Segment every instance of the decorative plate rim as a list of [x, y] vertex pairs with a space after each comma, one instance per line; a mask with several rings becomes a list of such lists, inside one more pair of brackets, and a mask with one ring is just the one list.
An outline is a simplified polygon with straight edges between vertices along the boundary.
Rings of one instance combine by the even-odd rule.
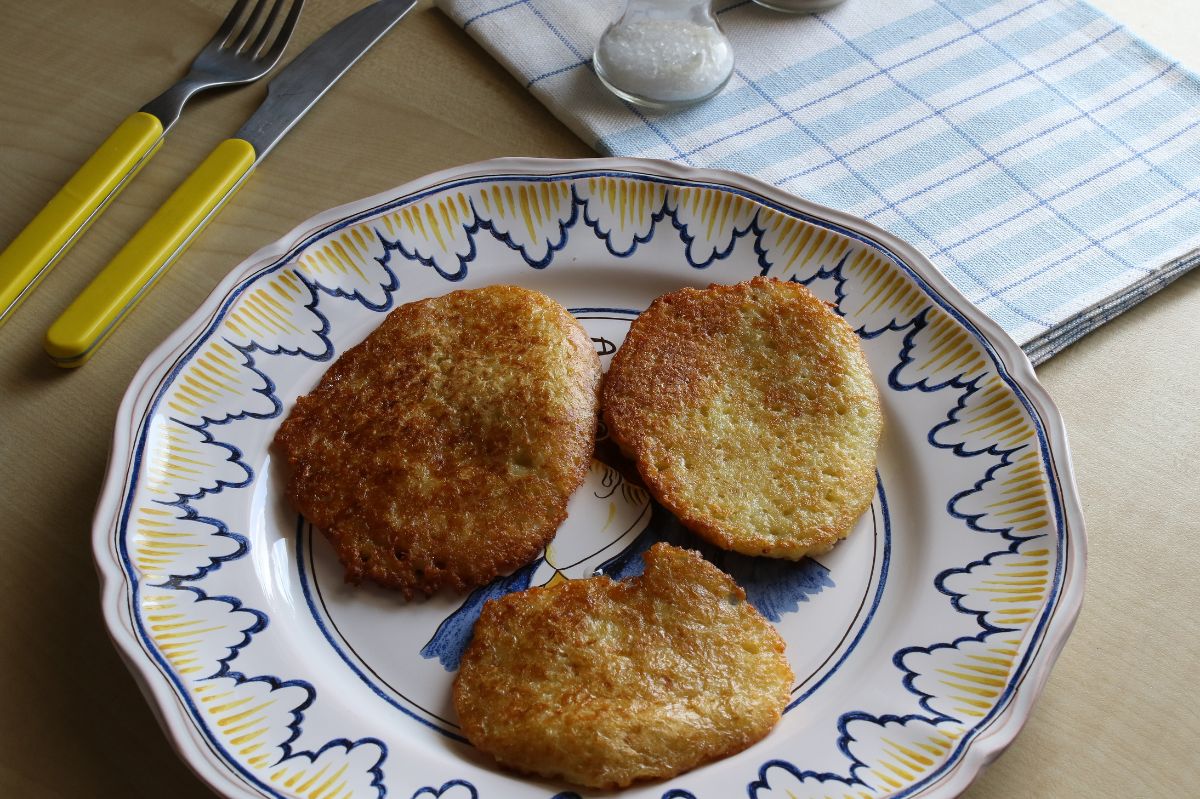
[[1036, 376], [1030, 360], [1006, 332], [965, 297], [927, 258], [905, 241], [859, 217], [805, 200], [754, 178], [731, 171], [685, 167], [668, 161], [627, 158], [558, 159], [510, 157], [472, 163], [438, 171], [388, 190], [317, 213], [239, 263], [216, 286], [196, 311], [147, 357], [130, 382], [117, 413], [114, 437], [92, 529], [93, 554], [101, 585], [102, 612], [112, 640], [181, 758], [209, 787], [228, 796], [261, 797], [237, 777], [200, 736], [165, 675], [135, 633], [128, 603], [131, 585], [120, 566], [115, 537], [136, 431], [136, 409], [158, 389], [165, 370], [209, 323], [236, 285], [253, 273], [302, 245], [308, 238], [331, 224], [386, 202], [466, 178], [552, 176], [609, 170], [632, 172], [693, 183], [711, 184], [757, 195], [786, 208], [844, 228], [898, 255], [929, 288], [976, 330], [1041, 422], [1051, 466], [1048, 476], [1063, 516], [1065, 560], [1057, 612], [1050, 616], [1026, 673], [1013, 684], [1012, 698], [987, 727], [977, 733], [945, 775], [921, 794], [928, 799], [951, 799], [966, 789], [979, 773], [1009, 745], [1026, 722], [1074, 625], [1082, 605], [1087, 553], [1086, 532], [1063, 422], [1057, 407]]

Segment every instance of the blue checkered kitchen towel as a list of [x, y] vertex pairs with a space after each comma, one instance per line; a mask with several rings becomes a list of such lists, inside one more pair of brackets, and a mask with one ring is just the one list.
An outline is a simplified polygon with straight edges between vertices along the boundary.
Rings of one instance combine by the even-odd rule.
[[736, 50], [736, 73], [719, 97], [680, 113], [651, 117], [607, 94], [590, 68], [595, 42], [623, 5], [612, 0], [437, 0], [440, 6], [577, 134], [603, 154], [650, 157], [749, 173], [808, 199], [865, 217], [920, 248], [967, 296], [1001, 324], [1038, 363], [1200, 263], [1200, 81], [1090, 6], [1076, 0], [852, 0], [820, 16], [798, 17], [768, 11], [749, 2], [717, 2], [718, 15]]

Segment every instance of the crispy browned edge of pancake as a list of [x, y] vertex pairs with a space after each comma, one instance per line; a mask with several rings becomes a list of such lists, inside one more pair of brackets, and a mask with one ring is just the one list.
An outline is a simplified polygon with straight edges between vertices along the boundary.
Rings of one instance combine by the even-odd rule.
[[[863, 497], [856, 505], [846, 507], [833, 528], [809, 528], [815, 534], [790, 551], [781, 551], [776, 538], [764, 535], [741, 535], [695, 509], [672, 488], [673, 481], [664, 480], [640, 447], [643, 431], [639, 419], [645, 415], [642, 407], [629, 399], [631, 394], [645, 394], [656, 390], [652, 376], [625, 367], [630, 359], [659, 348], [653, 333], [637, 323], [644, 319], [653, 322], [652, 312], [681, 295], [692, 292], [738, 292], [766, 285], [792, 292], [806, 303], [815, 303], [835, 324], [831, 327], [862, 360], [863, 368], [869, 370], [858, 337], [844, 320], [832, 310], [833, 306], [819, 299], [804, 285], [771, 277], [760, 276], [735, 284], [711, 284], [705, 289], [684, 288], [659, 296], [632, 324], [628, 335], [613, 357], [600, 389], [601, 411], [610, 437], [635, 464], [644, 484], [658, 502], [676, 516], [685, 527], [721, 548], [743, 554], [795, 559], [828, 552], [837, 542], [846, 538], [859, 518], [872, 504], [875, 487], [875, 459], [857, 475], [849, 476], [846, 481], [855, 495]], [[881, 425], [876, 441], [876, 453], [883, 434], [883, 416], [877, 390], [873, 398], [873, 412]]]

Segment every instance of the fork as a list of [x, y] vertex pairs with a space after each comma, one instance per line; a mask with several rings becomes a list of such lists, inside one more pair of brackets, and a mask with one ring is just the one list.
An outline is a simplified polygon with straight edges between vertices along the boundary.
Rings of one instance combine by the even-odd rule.
[[[300, 15], [304, 0], [257, 0], [246, 15], [250, 0], [237, 0], [212, 38], [197, 55], [185, 77], [123, 121], [0, 255], [0, 324], [24, 300], [81, 235], [156, 152], [191, 96], [212, 88], [248, 84], [268, 73], [281, 58]], [[272, 37], [272, 32], [286, 5], [286, 15]], [[265, 9], [267, 18], [259, 26]]]

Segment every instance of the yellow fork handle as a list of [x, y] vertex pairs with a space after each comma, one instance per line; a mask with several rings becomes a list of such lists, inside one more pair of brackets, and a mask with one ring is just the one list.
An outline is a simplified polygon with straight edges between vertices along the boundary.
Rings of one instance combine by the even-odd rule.
[[21, 303], [99, 214], [149, 160], [161, 144], [164, 130], [161, 121], [151, 114], [139, 111], [127, 118], [80, 168], [0, 255], [0, 323]]
[[241, 139], [228, 139], [221, 143], [177, 189], [49, 328], [44, 341], [45, 350], [56, 364], [66, 367], [78, 366], [86, 362], [117, 325], [133, 308], [235, 191], [254, 164], [256, 155], [252, 145]]

